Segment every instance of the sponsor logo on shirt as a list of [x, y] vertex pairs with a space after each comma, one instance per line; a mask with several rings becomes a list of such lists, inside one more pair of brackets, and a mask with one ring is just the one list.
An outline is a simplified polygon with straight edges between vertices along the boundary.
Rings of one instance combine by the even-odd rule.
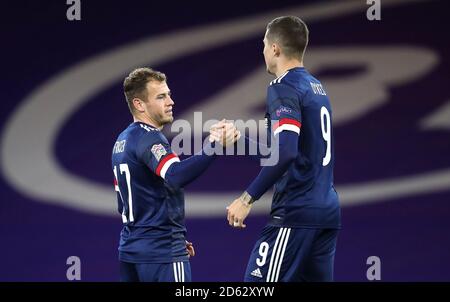
[[259, 268], [255, 269], [255, 270], [251, 272], [251, 275], [259, 278], [262, 278], [262, 276], [261, 272]]
[[289, 108], [282, 106], [281, 106], [276, 110], [276, 114], [279, 118], [280, 117], [282, 113], [286, 113], [288, 114], [292, 113], [292, 110]]

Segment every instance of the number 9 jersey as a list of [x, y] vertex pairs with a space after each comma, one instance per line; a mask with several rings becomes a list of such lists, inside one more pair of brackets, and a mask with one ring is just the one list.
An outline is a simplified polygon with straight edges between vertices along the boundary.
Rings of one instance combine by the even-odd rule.
[[334, 149], [334, 144], [332, 132], [332, 112], [330, 102], [320, 82], [315, 78], [303, 67], [296, 67], [288, 71], [270, 83], [267, 94], [266, 117], [268, 124], [268, 137], [272, 137], [272, 142], [281, 131], [293, 131], [299, 135], [298, 146], [298, 155], [286, 172], [275, 184], [271, 212], [271, 220], [270, 225], [279, 226], [313, 228], [340, 228], [340, 214], [339, 199], [333, 183]]

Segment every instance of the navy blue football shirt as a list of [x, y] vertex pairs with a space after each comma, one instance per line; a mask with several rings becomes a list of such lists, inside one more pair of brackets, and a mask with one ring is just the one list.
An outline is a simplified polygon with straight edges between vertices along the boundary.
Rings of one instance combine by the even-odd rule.
[[[333, 185], [334, 151], [334, 142], [332, 132], [332, 112], [329, 99], [321, 83], [315, 78], [303, 67], [298, 67], [289, 70], [269, 84], [267, 95], [266, 116], [268, 123], [268, 136], [273, 140], [284, 131], [289, 131], [298, 135], [296, 158], [289, 166], [284, 174], [275, 183], [271, 211], [271, 225], [313, 228], [340, 228], [340, 211], [338, 195]], [[249, 194], [258, 191], [257, 195], [262, 195], [262, 191], [258, 190], [259, 182], [254, 182], [248, 189]], [[284, 154], [279, 154], [281, 161]], [[252, 196], [257, 199], [261, 196]]]
[[184, 194], [181, 188], [170, 186], [164, 179], [169, 168], [172, 164], [179, 161], [178, 156], [172, 152], [169, 143], [163, 134], [156, 128], [140, 122], [136, 122], [129, 125], [118, 137], [113, 149], [112, 158], [112, 166], [115, 178], [115, 188], [118, 199], [118, 209], [121, 214], [124, 225], [121, 235], [119, 247], [119, 259], [124, 262], [139, 263], [166, 263], [180, 261], [186, 261], [188, 257], [185, 242], [186, 230], [184, 220]]

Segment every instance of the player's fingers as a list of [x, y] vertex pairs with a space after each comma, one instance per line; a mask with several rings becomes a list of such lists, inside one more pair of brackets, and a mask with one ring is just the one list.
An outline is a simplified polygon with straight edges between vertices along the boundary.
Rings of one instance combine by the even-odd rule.
[[231, 214], [230, 219], [230, 225], [233, 226], [234, 226], [235, 219], [233, 214], [232, 216]]
[[229, 218], [229, 225], [232, 226], [233, 226], [235, 219], [234, 220], [234, 215], [230, 213]]
[[211, 129], [215, 129], [215, 130], [224, 128], [225, 126], [225, 124], [221, 123], [217, 123], [213, 125], [209, 128]]
[[224, 128], [222, 127], [213, 127], [215, 128], [210, 128], [210, 132], [214, 132], [219, 133], [223, 132]]
[[243, 220], [241, 219], [235, 219], [234, 224], [233, 222], [233, 227], [242, 229], [243, 228], [247, 227], [245, 226], [247, 225], [243, 224]]
[[223, 124], [222, 130], [227, 131], [225, 132], [229, 132], [231, 129], [231, 128], [229, 123], [224, 123], [226, 124]]
[[227, 120], [223, 119], [216, 124], [220, 127], [224, 127], [226, 125], [226, 121]]
[[227, 131], [226, 132], [226, 136], [227, 140], [232, 140], [234, 138], [235, 134], [235, 130], [231, 130], [231, 129]]
[[236, 129], [233, 123], [227, 123], [225, 127], [225, 129], [228, 131], [232, 131], [233, 133]]
[[220, 135], [218, 131], [210, 131], [210, 135], [214, 137], [215, 138], [219, 137], [219, 135]]
[[234, 138], [234, 142], [235, 141], [239, 140], [241, 136], [240, 131], [236, 130]]
[[221, 136], [220, 132], [218, 132], [214, 131], [210, 133], [210, 136], [216, 141], [220, 141], [221, 137]]
[[222, 121], [220, 121], [216, 123], [211, 126], [210, 129], [220, 129], [225, 127], [225, 123]]
[[239, 219], [238, 222], [238, 226], [239, 228], [243, 228], [243, 219]]
[[213, 142], [218, 140], [217, 137], [213, 136], [215, 135], [210, 135], [210, 142]]

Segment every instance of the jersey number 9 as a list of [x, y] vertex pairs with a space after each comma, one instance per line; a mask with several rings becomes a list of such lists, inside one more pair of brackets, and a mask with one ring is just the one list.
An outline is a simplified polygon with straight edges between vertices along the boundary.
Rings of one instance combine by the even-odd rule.
[[331, 159], [331, 121], [329, 112], [326, 107], [322, 106], [321, 109], [320, 115], [321, 125], [322, 135], [327, 145], [326, 148], [325, 157], [323, 158], [322, 165], [324, 166], [328, 165]]

